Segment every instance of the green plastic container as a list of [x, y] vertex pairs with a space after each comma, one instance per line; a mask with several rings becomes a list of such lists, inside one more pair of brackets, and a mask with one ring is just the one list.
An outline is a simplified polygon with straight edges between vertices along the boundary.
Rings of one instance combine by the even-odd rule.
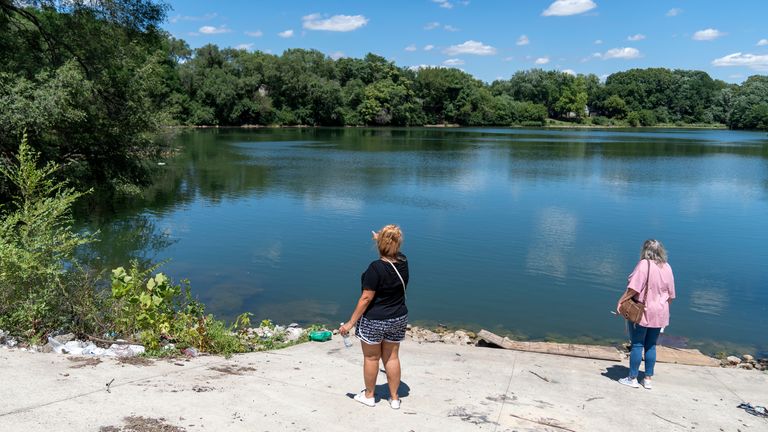
[[332, 332], [330, 331], [313, 331], [309, 333], [309, 338], [311, 341], [315, 341], [322, 342], [330, 340], [332, 337]]

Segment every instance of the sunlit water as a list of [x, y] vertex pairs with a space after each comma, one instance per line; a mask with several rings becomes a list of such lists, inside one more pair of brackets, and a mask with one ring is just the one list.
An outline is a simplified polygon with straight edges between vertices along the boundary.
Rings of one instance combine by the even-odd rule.
[[667, 334], [711, 352], [721, 349], [768, 350], [768, 137], [766, 133], [697, 130], [604, 131], [594, 130], [454, 129], [234, 129], [186, 131], [176, 138], [179, 156], [158, 167], [158, 183], [129, 208], [89, 224], [103, 232], [95, 251], [108, 266], [126, 265], [130, 256], [155, 260], [172, 259], [161, 269], [175, 279], [189, 278], [194, 292], [212, 312], [228, 319], [245, 310], [280, 323], [307, 322], [337, 323], [349, 317], [359, 294], [360, 274], [376, 255], [369, 232], [391, 222], [403, 226], [411, 269], [408, 299], [411, 321], [510, 332], [518, 338], [617, 341], [623, 338], [623, 323], [610, 314], [637, 259], [643, 239], [660, 238], [668, 248], [678, 293]]

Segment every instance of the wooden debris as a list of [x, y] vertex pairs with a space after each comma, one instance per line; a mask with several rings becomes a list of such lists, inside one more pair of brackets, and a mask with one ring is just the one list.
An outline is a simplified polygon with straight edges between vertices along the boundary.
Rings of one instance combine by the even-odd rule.
[[478, 334], [478, 338], [505, 349], [509, 349], [521, 351], [552, 354], [594, 359], [614, 361], [623, 361], [626, 357], [615, 348], [611, 347], [587, 345], [543, 342], [536, 342], [514, 341], [505, 337], [501, 337], [486, 330], [481, 330]]
[[[561, 355], [584, 358], [614, 361], [622, 361], [626, 359], [626, 354], [613, 347], [605, 346], [560, 343], [516, 341], [495, 334], [486, 330], [481, 330], [477, 335], [479, 339], [502, 348], [521, 351]], [[657, 345], [657, 362], [672, 363], [688, 365], [717, 367], [721, 364], [718, 360], [707, 356], [696, 349], [689, 349], [673, 348]]]

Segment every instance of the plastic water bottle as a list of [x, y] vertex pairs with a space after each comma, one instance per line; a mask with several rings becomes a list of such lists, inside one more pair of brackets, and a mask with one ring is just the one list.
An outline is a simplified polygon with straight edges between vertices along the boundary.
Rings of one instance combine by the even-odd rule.
[[[352, 346], [353, 344], [349, 335], [349, 333], [346, 333], [348, 334], [342, 336], [343, 338], [343, 342], [345, 347], [348, 348]], [[343, 321], [340, 325], [344, 325]]]

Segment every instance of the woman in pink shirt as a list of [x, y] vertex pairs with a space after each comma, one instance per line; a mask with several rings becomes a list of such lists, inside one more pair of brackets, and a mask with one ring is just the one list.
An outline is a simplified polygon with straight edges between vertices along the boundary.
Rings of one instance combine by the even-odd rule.
[[627, 321], [628, 330], [631, 337], [630, 370], [628, 377], [620, 379], [619, 383], [636, 388], [640, 387], [637, 378], [639, 374], [639, 369], [644, 353], [645, 359], [645, 375], [641, 385], [647, 389], [652, 389], [651, 379], [654, 374], [654, 368], [656, 360], [656, 343], [662, 328], [669, 325], [669, 305], [675, 297], [674, 275], [671, 268], [667, 261], [667, 252], [660, 241], [651, 239], [644, 242], [640, 255], [640, 261], [628, 278], [627, 290], [621, 297], [617, 305], [617, 312], [621, 303], [629, 298], [633, 298], [639, 302], [647, 295], [645, 302], [645, 310], [641, 319], [637, 324]]

